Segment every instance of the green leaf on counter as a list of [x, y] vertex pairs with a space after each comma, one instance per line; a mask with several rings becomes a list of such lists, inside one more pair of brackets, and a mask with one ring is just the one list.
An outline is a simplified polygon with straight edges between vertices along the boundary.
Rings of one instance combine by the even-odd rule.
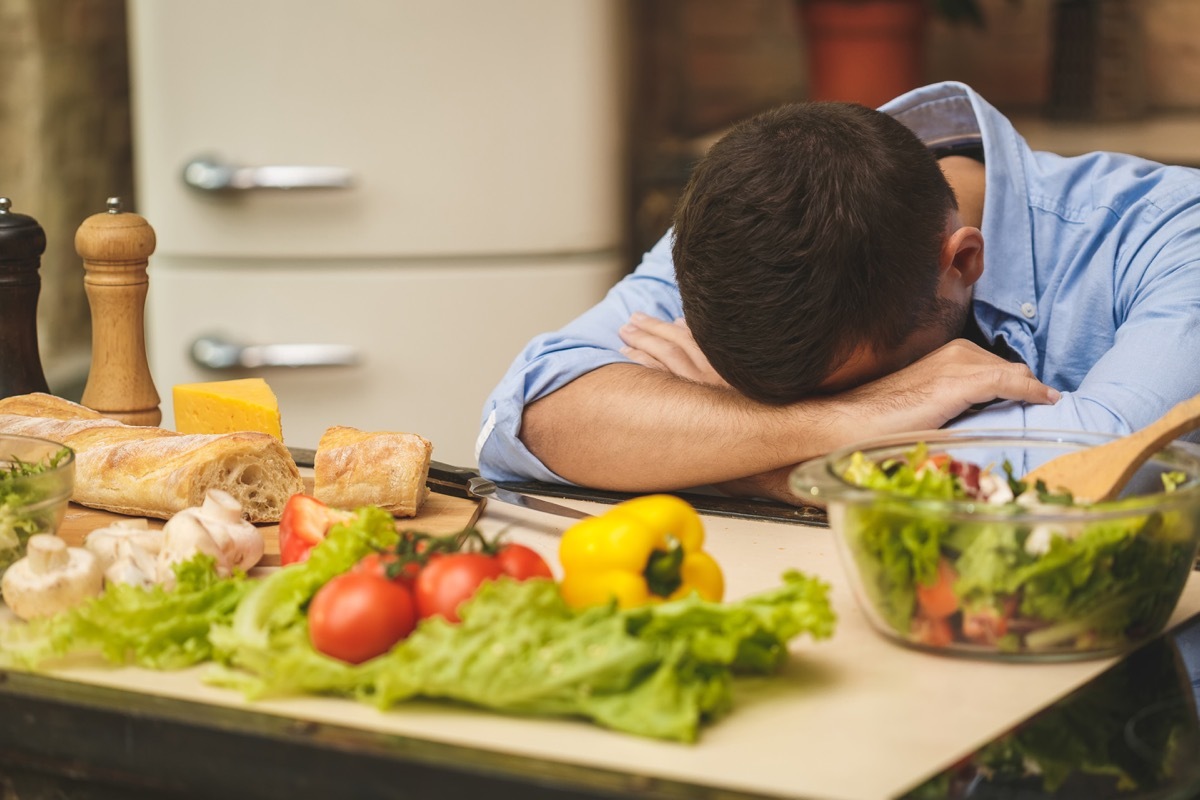
[[251, 585], [242, 574], [229, 578], [218, 578], [212, 556], [202, 555], [175, 566], [177, 584], [169, 591], [157, 585], [148, 588], [124, 584], [111, 584], [102, 595], [62, 614], [24, 624], [0, 627], [0, 663], [34, 669], [45, 661], [72, 653], [97, 651], [114, 664], [132, 664], [158, 670], [182, 668], [213, 658], [209, 634], [211, 626], [230, 617]]
[[654, 737], [692, 742], [702, 723], [729, 710], [734, 673], [770, 673], [787, 658], [787, 641], [804, 632], [821, 639], [831, 635], [834, 624], [826, 583], [790, 571], [781, 587], [738, 602], [713, 604], [694, 597], [622, 611], [613, 606], [574, 611], [563, 602], [555, 583], [543, 580], [487, 582], [460, 611], [461, 624], [430, 618], [389, 653], [355, 667], [317, 653], [309, 643], [304, 607], [319, 586], [372, 550], [395, 543], [391, 518], [362, 511], [352, 524], [334, 530], [305, 563], [278, 571], [252, 590], [230, 623], [212, 631], [219, 659], [228, 667], [211, 675], [211, 681], [260, 697], [304, 692], [352, 696], [384, 708], [415, 697], [448, 699], [509, 713], [584, 717], [614, 729]]
[[309, 643], [306, 612], [307, 605], [318, 589], [335, 576], [344, 573], [369, 553], [394, 548], [400, 539], [393, 517], [381, 508], [366, 507], [359, 510], [353, 519], [333, 527], [323, 541], [311, 551], [308, 559], [280, 570], [255, 583], [231, 619], [215, 627], [211, 634], [216, 660], [228, 666], [239, 668], [253, 675], [272, 675], [272, 681], [257, 680], [232, 671], [224, 671], [214, 682], [238, 687], [250, 695], [343, 691], [351, 690], [354, 686], [349, 665], [317, 653]]
[[346, 571], [370, 552], [395, 547], [399, 537], [389, 513], [365, 507], [349, 522], [335, 527], [305, 562], [281, 569], [261, 580], [217, 579], [210, 558], [180, 566], [178, 587], [171, 591], [114, 586], [99, 598], [65, 614], [27, 626], [10, 626], [0, 640], [9, 661], [27, 667], [73, 651], [99, 649], [110, 661], [166, 670], [208, 660], [217, 662], [206, 680], [245, 692], [251, 698], [307, 693], [352, 697], [385, 708], [411, 698], [447, 699], [513, 714], [581, 717], [619, 731], [678, 741], [694, 742], [702, 724], [729, 711], [735, 674], [770, 674], [788, 657], [788, 641], [805, 633], [817, 640], [831, 636], [835, 622], [826, 583], [790, 570], [781, 586], [737, 602], [711, 603], [696, 596], [624, 611], [613, 605], [577, 611], [567, 607], [553, 581], [500, 579], [486, 583], [460, 610], [460, 625], [431, 617], [390, 652], [356, 667], [318, 653], [309, 641], [306, 611], [310, 599], [326, 581]]
[[44, 474], [55, 469], [72, 454], [70, 449], [65, 446], [43, 461], [27, 462], [13, 456], [5, 460], [5, 465], [0, 467], [0, 575], [24, 554], [27, 540], [35, 534], [53, 531], [61, 515], [61, 508], [51, 502], [51, 496], [59, 491], [69, 493], [69, 483], [54, 484], [58, 479]]
[[564, 604], [554, 583], [542, 580], [519, 582], [503, 579], [486, 584], [460, 612], [463, 622], [454, 626], [440, 619], [429, 620], [392, 652], [364, 666], [360, 697], [385, 707], [411, 697], [442, 697], [511, 713], [581, 716], [617, 730], [659, 738], [694, 742], [701, 724], [730, 710], [734, 673], [771, 673], [786, 659], [788, 640], [804, 632], [821, 639], [831, 635], [835, 617], [828, 603], [826, 584], [791, 571], [780, 588], [739, 602], [713, 603], [695, 597], [622, 611], [611, 605], [574, 612]]

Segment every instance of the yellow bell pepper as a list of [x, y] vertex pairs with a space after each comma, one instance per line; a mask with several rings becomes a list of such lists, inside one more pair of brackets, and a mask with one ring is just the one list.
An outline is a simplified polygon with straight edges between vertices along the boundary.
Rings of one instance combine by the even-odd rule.
[[700, 516], [686, 501], [671, 495], [647, 495], [619, 504], [603, 514], [583, 520], [565, 531], [560, 542], [559, 554], [564, 573], [560, 588], [565, 601], [575, 609], [607, 603], [615, 599], [619, 607], [628, 608], [697, 593], [705, 600], [721, 601], [724, 590], [723, 575], [715, 560], [702, 550], [704, 531]]

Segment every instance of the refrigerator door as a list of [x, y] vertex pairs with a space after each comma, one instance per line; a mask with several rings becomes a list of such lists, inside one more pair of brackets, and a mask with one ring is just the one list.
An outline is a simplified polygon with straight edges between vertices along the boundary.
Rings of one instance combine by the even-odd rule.
[[[428, 263], [375, 261], [352, 264], [315, 262], [298, 269], [288, 262], [269, 260], [232, 264], [220, 259], [196, 259], [155, 275], [160, 298], [178, 299], [174, 315], [153, 314], [148, 337], [157, 350], [155, 379], [163, 396], [163, 426], [175, 424], [169, 386], [179, 383], [218, 380], [258, 375], [266, 379], [279, 398], [285, 443], [312, 449], [328, 425], [349, 425], [365, 430], [398, 430], [418, 433], [433, 441], [436, 459], [462, 465], [475, 464], [474, 447], [482, 404], [511, 361], [534, 333], [557, 328], [582, 311], [612, 283], [614, 264], [609, 256], [580, 256], [539, 261], [453, 259]], [[319, 344], [341, 348], [325, 355], [354, 352], [352, 365], [212, 369], [201, 364], [207, 354], [195, 344], [205, 338], [251, 347]]]
[[[612, 0], [467, 0], [407, 1], [224, 0], [190, 3], [132, 0], [130, 8], [139, 210], [151, 213], [163, 254], [295, 257], [579, 252], [609, 249], [621, 236], [623, 108], [620, 87], [620, 4]], [[309, 169], [309, 173], [284, 173], [286, 182], [346, 188], [286, 189], [248, 188], [250, 172], [241, 172], [240, 188], [219, 189], [220, 167]]]
[[[286, 442], [310, 448], [330, 424], [417, 432], [433, 440], [437, 458], [469, 465], [485, 395], [530, 337], [559, 326], [598, 300], [623, 271], [618, 253], [623, 234], [622, 4], [613, 0], [439, 0], [435, 2], [272, 0], [214, 0], [201, 4], [130, 0], [138, 211], [157, 229], [158, 248], [151, 260], [146, 343], [167, 426], [174, 425], [171, 386], [183, 382], [261, 375], [279, 396]], [[196, 343], [215, 334], [225, 343], [198, 348]], [[231, 357], [251, 366], [225, 367]]]

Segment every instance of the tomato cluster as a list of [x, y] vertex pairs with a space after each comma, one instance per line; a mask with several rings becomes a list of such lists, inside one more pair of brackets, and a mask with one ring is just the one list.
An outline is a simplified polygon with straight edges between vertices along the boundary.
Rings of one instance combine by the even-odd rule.
[[488, 541], [474, 528], [450, 536], [439, 537], [416, 533], [406, 534], [396, 551], [368, 555], [351, 570], [330, 580], [318, 591], [309, 605], [308, 618], [311, 643], [319, 652], [352, 663], [360, 663], [386, 652], [413, 631], [420, 620], [437, 615], [457, 624], [459, 605], [472, 596], [483, 582], [505, 576], [518, 580], [533, 578], [553, 579], [550, 567], [536, 551], [519, 544]]

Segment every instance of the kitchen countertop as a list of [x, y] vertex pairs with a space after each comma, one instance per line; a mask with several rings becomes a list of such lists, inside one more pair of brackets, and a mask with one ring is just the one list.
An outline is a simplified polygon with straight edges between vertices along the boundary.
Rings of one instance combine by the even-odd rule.
[[[792, 644], [792, 657], [780, 676], [739, 682], [733, 713], [704, 730], [697, 745], [679, 745], [621, 734], [576, 721], [519, 718], [434, 703], [407, 703], [387, 713], [343, 699], [308, 697], [246, 702], [238, 694], [201, 683], [202, 668], [167, 674], [84, 663], [58, 669], [52, 675], [0, 674], [0, 772], [124, 788], [113, 797], [265, 797], [390, 796], [408, 786], [422, 796], [537, 796], [797, 797], [853, 800], [904, 796], [1041, 710], [1121, 666], [1113, 659], [1046, 664], [1002, 664], [926, 654], [888, 643], [869, 628], [843, 576], [828, 528], [707, 516], [708, 548], [725, 568], [729, 596], [735, 598], [771, 587], [788, 567], [828, 580], [839, 621], [834, 639], [815, 643], [803, 637]], [[566, 519], [492, 502], [479, 522], [485, 534], [501, 531], [553, 558]], [[1171, 624], [1175, 626], [1200, 612], [1200, 572], [1189, 583]], [[594, 511], [604, 507], [564, 500]]]

